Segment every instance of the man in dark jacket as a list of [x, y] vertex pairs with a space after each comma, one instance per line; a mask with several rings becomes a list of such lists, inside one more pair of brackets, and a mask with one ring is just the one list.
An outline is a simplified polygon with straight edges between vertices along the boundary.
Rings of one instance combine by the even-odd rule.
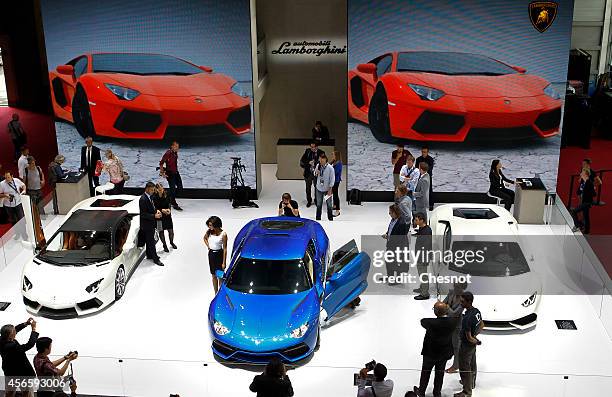
[[81, 149], [81, 154], [80, 169], [86, 171], [88, 178], [90, 191], [90, 195], [93, 196], [95, 195], [95, 187], [99, 186], [99, 177], [95, 175], [96, 168], [97, 162], [101, 160], [101, 156], [99, 148], [93, 145], [93, 139], [90, 135], [85, 138], [85, 145]]
[[435, 162], [434, 158], [429, 155], [429, 149], [427, 146], [423, 146], [421, 150], [421, 156], [417, 157], [415, 161], [415, 165], [418, 169], [421, 162], [425, 162], [428, 166], [427, 171], [429, 175], [429, 194], [428, 199], [429, 210], [433, 211], [434, 204], [433, 195], [433, 170]]
[[[392, 204], [389, 208], [389, 215], [391, 219], [386, 232], [382, 237], [387, 240], [386, 243], [386, 250], [395, 252], [399, 247], [400, 251], [409, 246], [409, 241], [408, 237], [409, 227], [403, 220], [401, 210], [397, 204]], [[386, 261], [387, 276], [401, 276], [402, 273], [408, 273], [409, 269], [409, 263], [405, 261], [400, 262], [392, 261]], [[393, 286], [400, 283], [394, 278], [393, 280], [389, 280], [388, 284]]]
[[146, 258], [152, 260], [157, 266], [164, 266], [156, 252], [155, 245], [155, 233], [157, 220], [162, 218], [161, 211], [156, 209], [153, 202], [152, 196], [155, 190], [155, 185], [151, 182], [147, 182], [145, 189], [145, 193], [139, 198], [140, 222], [140, 231], [139, 246], [146, 245]]
[[255, 376], [249, 388], [253, 392], [257, 393], [257, 397], [290, 397], [294, 395], [294, 393], [290, 379], [286, 374], [286, 370], [284, 365], [281, 360], [275, 357], [267, 364], [263, 374]]
[[[572, 209], [571, 212], [575, 225], [573, 229], [574, 232], [581, 228], [584, 234], [590, 234], [590, 209], [593, 204], [593, 200], [596, 194], [593, 180], [591, 177], [591, 171], [588, 169], [583, 169], [580, 176], [580, 184], [577, 193], [580, 198], [580, 202], [578, 206]], [[582, 213], [582, 222], [578, 220], [578, 213]]]
[[417, 262], [417, 269], [419, 274], [419, 278], [421, 282], [419, 287], [413, 291], [419, 293], [413, 298], [416, 300], [426, 300], [430, 298], [429, 291], [429, 283], [423, 281], [427, 276], [427, 272], [429, 264], [429, 253], [432, 249], [432, 230], [426, 222], [426, 217], [423, 213], [419, 213], [415, 214], [414, 219], [415, 224], [418, 228], [416, 234], [415, 253], [421, 252]]
[[304, 171], [303, 174], [306, 186], [307, 207], [310, 207], [312, 204], [312, 186], [315, 181], [314, 170], [319, 162], [319, 157], [326, 153], [318, 148], [318, 144], [316, 141], [312, 141], [309, 148], [306, 149], [300, 160], [300, 167], [302, 167]]
[[420, 397], [425, 396], [432, 369], [435, 368], [433, 396], [437, 397], [441, 396], [445, 366], [448, 359], [453, 356], [452, 335], [457, 323], [457, 319], [452, 317], [447, 317], [448, 307], [445, 303], [439, 301], [435, 303], [433, 308], [436, 318], [425, 318], [421, 319], [421, 326], [426, 329], [422, 350], [423, 360], [419, 386], [414, 386], [414, 392]]
[[323, 125], [321, 121], [317, 121], [316, 120], [315, 125], [312, 129], [312, 136], [313, 140], [320, 142], [325, 140], [329, 140], [330, 136], [328, 128], [324, 125]]
[[[9, 324], [2, 326], [0, 330], [0, 356], [2, 359], [2, 367], [5, 377], [35, 377], [35, 372], [26, 355], [27, 351], [34, 347], [39, 335], [36, 331], [36, 321], [30, 317], [27, 321], [16, 326]], [[22, 345], [15, 339], [17, 333], [28, 326], [32, 327], [29, 339], [27, 343]], [[6, 396], [14, 396], [15, 388], [7, 388]], [[22, 395], [32, 396], [32, 393], [22, 389]]]

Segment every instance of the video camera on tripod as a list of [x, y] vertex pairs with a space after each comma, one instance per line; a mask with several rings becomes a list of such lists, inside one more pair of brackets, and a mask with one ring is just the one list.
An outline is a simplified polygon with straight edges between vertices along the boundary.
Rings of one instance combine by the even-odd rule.
[[256, 203], [250, 201], [251, 193], [251, 188], [245, 185], [242, 171], [246, 171], [246, 166], [241, 163], [241, 157], [231, 157], [233, 164], [232, 162], [230, 185], [230, 199], [234, 208], [243, 207], [258, 207]]

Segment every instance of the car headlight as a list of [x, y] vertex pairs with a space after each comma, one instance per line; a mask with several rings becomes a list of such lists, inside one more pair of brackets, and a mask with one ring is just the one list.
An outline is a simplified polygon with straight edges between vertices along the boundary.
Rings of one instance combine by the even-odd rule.
[[537, 296], [537, 292], [534, 292], [530, 297], [525, 300], [522, 304], [523, 307], [528, 307], [534, 304], [536, 300]]
[[232, 92], [242, 97], [247, 97], [248, 95], [246, 91], [242, 89], [242, 88], [239, 83], [234, 83], [231, 88]]
[[31, 289], [32, 289], [33, 285], [29, 279], [25, 276], [23, 277], [22, 288], [25, 293]]
[[556, 100], [561, 99], [561, 97], [559, 93], [553, 88], [551, 84], [548, 84], [544, 89], [544, 94]]
[[99, 279], [85, 288], [86, 292], [90, 293], [94, 293], [98, 291], [100, 285], [103, 280], [104, 279]]
[[302, 338], [306, 333], [309, 327], [309, 323], [307, 322], [306, 322], [299, 327], [292, 330], [290, 336], [292, 338]]
[[104, 85], [114, 94], [121, 100], [126, 100], [130, 101], [134, 99], [141, 94], [136, 90], [121, 86], [105, 83]]
[[229, 333], [229, 329], [225, 326], [219, 321], [218, 320], [214, 320], [213, 324], [213, 328], [216, 334], [220, 335], [221, 336], [225, 335]]
[[441, 98], [446, 94], [443, 91], [429, 87], [420, 85], [412, 84], [407, 84], [422, 100], [433, 101], [439, 100]]

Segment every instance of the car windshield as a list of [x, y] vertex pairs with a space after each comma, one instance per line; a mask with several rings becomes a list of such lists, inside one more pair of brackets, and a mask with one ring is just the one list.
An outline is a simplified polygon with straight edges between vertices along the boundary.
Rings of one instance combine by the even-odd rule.
[[400, 53], [398, 57], [397, 68], [397, 72], [416, 72], [433, 73], [451, 75], [482, 75], [489, 76], [513, 74], [518, 72], [512, 68], [500, 62], [485, 56], [474, 54], [446, 52], [436, 52], [406, 52]]
[[307, 290], [311, 288], [311, 283], [307, 274], [307, 270], [303, 260], [266, 260], [243, 258], [239, 258], [232, 270], [228, 278], [226, 285], [229, 289], [240, 292], [252, 294], [269, 295], [279, 295], [299, 293]]
[[84, 266], [110, 259], [110, 232], [82, 231], [63, 231], [55, 234], [45, 247], [43, 248], [38, 257], [48, 263], [59, 266]]
[[165, 55], [147, 54], [134, 54], [108, 53], [106, 54], [96, 54], [92, 55], [93, 64], [92, 65], [94, 72], [105, 73], [121, 73], [141, 75], [190, 75], [204, 72], [201, 69], [187, 62], [177, 58]]
[[470, 241], [455, 241], [452, 246], [454, 258], [460, 258], [461, 252], [472, 252], [476, 254], [476, 258], [478, 258], [477, 253], [482, 251], [481, 260], [475, 260], [470, 263], [465, 262], [463, 266], [459, 266], [457, 259], [449, 265], [449, 269], [453, 271], [474, 276], [495, 277], [501, 277], [514, 276], [526, 273], [530, 271], [529, 266], [519, 245], [515, 242]]

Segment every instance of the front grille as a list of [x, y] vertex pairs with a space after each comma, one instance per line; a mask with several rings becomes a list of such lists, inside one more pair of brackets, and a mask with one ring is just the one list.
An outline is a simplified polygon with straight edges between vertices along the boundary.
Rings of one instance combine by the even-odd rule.
[[468, 141], [476, 143], [490, 141], [514, 141], [524, 139], [534, 138], [538, 136], [531, 126], [523, 126], [525, 127], [502, 128], [471, 128], [467, 137]]
[[484, 325], [488, 328], [513, 328], [509, 321], [490, 321], [484, 320]]
[[194, 126], [168, 126], [165, 133], [164, 137], [167, 139], [172, 139], [195, 138], [208, 137], [218, 135], [223, 135], [229, 133], [228, 129], [225, 125], [219, 124], [214, 125]]
[[429, 111], [426, 110], [421, 114], [412, 127], [413, 130], [422, 134], [429, 134], [452, 135], [457, 133], [465, 124], [465, 120], [463, 116]]
[[87, 301], [79, 303], [77, 305], [80, 310], [86, 310], [99, 308], [102, 304], [103, 302], [96, 298], [94, 298]]
[[52, 318], [68, 318], [77, 317], [77, 313], [75, 307], [63, 309], [52, 309], [44, 306], [38, 311], [41, 316]]
[[247, 105], [230, 113], [227, 120], [232, 127], [237, 128], [248, 126], [251, 122], [251, 112], [250, 105]]
[[529, 315], [514, 321], [511, 322], [514, 324], [518, 324], [516, 325], [524, 326], [533, 323], [537, 320], [537, 314], [533, 313]]
[[213, 339], [213, 348], [219, 352], [220, 353], [227, 356], [235, 352], [235, 349], [232, 347], [215, 339], [214, 341]]
[[542, 114], [536, 119], [535, 124], [539, 129], [543, 131], [547, 131], [559, 128], [560, 124], [561, 116], [561, 107], [552, 111]]
[[161, 117], [159, 114], [148, 113], [128, 110], [124, 109], [117, 118], [114, 124], [114, 128], [125, 133], [146, 132], [152, 132], [156, 130], [162, 122]]
[[309, 349], [309, 348], [305, 343], [301, 343], [297, 345], [286, 349], [281, 352], [281, 354], [288, 358], [292, 358], [290, 359], [296, 358], [308, 353]]
[[24, 304], [28, 306], [33, 309], [37, 309], [39, 307], [39, 303], [35, 301], [33, 301], [25, 297], [23, 297], [23, 300]]

